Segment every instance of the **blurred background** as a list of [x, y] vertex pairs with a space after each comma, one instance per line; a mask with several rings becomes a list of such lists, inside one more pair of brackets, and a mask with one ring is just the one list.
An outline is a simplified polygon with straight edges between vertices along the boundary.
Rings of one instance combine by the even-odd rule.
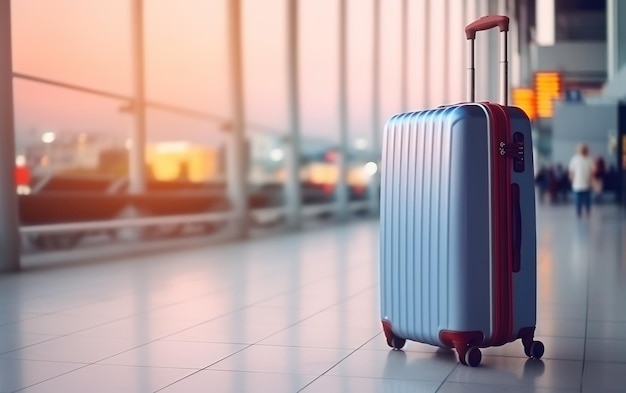
[[[250, 237], [377, 216], [379, 184], [378, 171], [382, 133], [386, 119], [399, 112], [420, 110], [466, 100], [466, 49], [464, 26], [481, 15], [500, 14], [510, 15], [510, 103], [524, 109], [534, 123], [535, 169], [541, 179], [556, 178], [580, 142], [588, 142], [593, 155], [606, 161], [605, 187], [596, 198], [609, 203], [622, 203], [626, 162], [626, 6], [617, 0], [385, 0], [201, 0], [155, 1], [129, 0], [13, 0], [3, 17], [11, 26], [13, 138], [5, 135], [0, 144], [15, 144], [2, 152], [15, 158], [15, 184], [1, 188], [17, 193], [21, 264], [108, 252], [117, 252]], [[499, 38], [496, 30], [479, 34], [477, 42], [477, 100], [498, 101]], [[540, 192], [551, 203], [568, 203], [568, 185], [546, 181]], [[3, 214], [16, 209], [4, 202]], [[2, 231], [13, 230], [8, 219]]]

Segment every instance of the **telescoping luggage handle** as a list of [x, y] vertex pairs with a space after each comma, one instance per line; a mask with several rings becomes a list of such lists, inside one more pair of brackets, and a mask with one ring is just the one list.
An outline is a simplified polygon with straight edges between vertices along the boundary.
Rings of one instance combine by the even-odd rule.
[[[507, 106], [508, 102], [508, 40], [509, 18], [501, 15], [493, 15], [480, 18], [465, 27], [465, 31], [468, 42], [468, 73], [467, 77], [468, 83], [468, 101], [475, 102], [475, 38], [477, 32], [498, 27], [500, 31], [500, 98], [502, 105]], [[519, 184], [513, 183], [511, 189], [511, 195], [513, 208], [512, 217], [513, 244], [512, 272], [519, 272], [521, 268], [521, 209]], [[516, 132], [513, 136], [514, 143], [510, 145], [503, 141], [500, 142], [500, 154], [514, 158], [513, 169], [517, 172], [524, 170], [524, 147], [523, 134]]]
[[468, 42], [468, 52], [469, 60], [467, 80], [468, 99], [471, 103], [475, 101], [475, 43], [476, 32], [498, 27], [501, 33], [500, 58], [500, 101], [504, 106], [508, 106], [508, 40], [509, 20], [508, 16], [496, 15], [482, 17], [466, 26], [465, 31]]

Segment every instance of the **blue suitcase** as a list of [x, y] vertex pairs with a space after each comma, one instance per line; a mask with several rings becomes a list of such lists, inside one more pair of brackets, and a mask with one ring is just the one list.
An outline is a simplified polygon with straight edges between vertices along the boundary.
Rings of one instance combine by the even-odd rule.
[[[540, 359], [544, 350], [542, 343], [534, 340], [536, 317], [536, 235], [534, 179], [530, 120], [522, 110], [506, 105], [508, 86], [506, 44], [509, 18], [489, 15], [465, 27], [470, 48], [469, 87], [471, 102], [393, 116], [385, 126], [381, 164], [380, 275], [381, 318], [387, 342], [394, 349], [403, 348], [406, 339], [456, 349], [461, 364], [478, 366], [482, 356], [479, 348], [502, 345], [521, 338], [526, 356]], [[504, 105], [474, 102], [474, 46], [475, 32], [500, 27], [502, 41], [501, 82]]]

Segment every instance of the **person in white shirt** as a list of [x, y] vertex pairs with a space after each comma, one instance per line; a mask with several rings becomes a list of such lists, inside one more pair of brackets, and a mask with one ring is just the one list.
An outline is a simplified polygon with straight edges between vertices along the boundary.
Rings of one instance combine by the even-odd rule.
[[589, 147], [585, 144], [580, 144], [577, 148], [577, 154], [574, 155], [570, 161], [569, 166], [569, 173], [573, 191], [575, 196], [576, 210], [578, 217], [582, 217], [582, 211], [584, 206], [587, 216], [589, 215], [591, 206], [591, 194], [593, 173], [594, 163], [592, 159], [589, 155]]

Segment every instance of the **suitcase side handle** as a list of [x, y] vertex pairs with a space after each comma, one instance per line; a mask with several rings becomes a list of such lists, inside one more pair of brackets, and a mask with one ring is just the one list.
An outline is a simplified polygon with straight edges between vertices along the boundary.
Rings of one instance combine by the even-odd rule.
[[512, 271], [514, 273], [521, 271], [521, 254], [522, 232], [522, 219], [520, 197], [520, 187], [516, 182], [511, 185], [511, 191], [513, 210], [513, 230]]
[[508, 106], [508, 41], [509, 17], [500, 15], [492, 15], [483, 17], [467, 25], [465, 29], [466, 35], [468, 42], [468, 59], [467, 78], [468, 102], [475, 102], [475, 36], [477, 31], [487, 30], [499, 26], [501, 39], [500, 42], [500, 101], [504, 106]]

